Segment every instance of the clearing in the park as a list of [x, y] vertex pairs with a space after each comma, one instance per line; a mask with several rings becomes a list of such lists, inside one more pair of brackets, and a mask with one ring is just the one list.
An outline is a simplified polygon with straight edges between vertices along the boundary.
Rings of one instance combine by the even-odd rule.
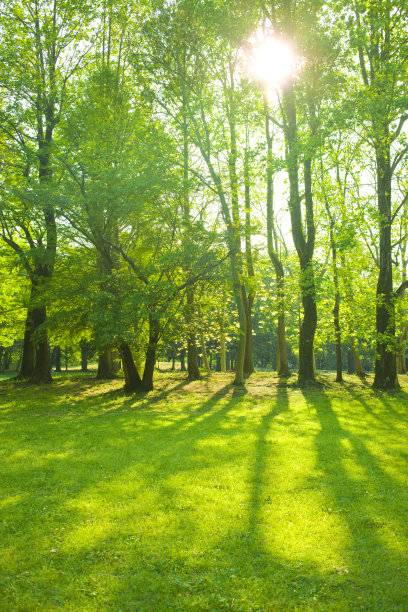
[[407, 540], [408, 536], [407, 431], [408, 386], [403, 376], [400, 393], [380, 393], [351, 375], [339, 386], [327, 374], [321, 387], [302, 389], [266, 374], [254, 374], [243, 389], [232, 385], [232, 375], [217, 374], [190, 384], [180, 374], [159, 374], [156, 389], [151, 394], [124, 395], [121, 380], [100, 384], [90, 375], [57, 376], [54, 386], [40, 387], [4, 381], [0, 384], [1, 426], [1, 506], [0, 609], [17, 611], [94, 610], [102, 611], [231, 610], [408, 610]]

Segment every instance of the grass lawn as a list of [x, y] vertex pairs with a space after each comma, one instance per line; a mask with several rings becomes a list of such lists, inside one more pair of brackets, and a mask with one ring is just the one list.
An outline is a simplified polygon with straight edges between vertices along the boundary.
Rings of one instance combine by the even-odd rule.
[[69, 610], [155, 611], [178, 610], [408, 610], [408, 454], [407, 437], [408, 381], [403, 377], [400, 394], [377, 393], [351, 376], [340, 386], [327, 375], [324, 387], [303, 391], [265, 374], [252, 375], [245, 391], [232, 387], [230, 375], [217, 374], [189, 385], [178, 373], [157, 375], [157, 390], [147, 395], [125, 396], [121, 390], [122, 380], [100, 385], [89, 375], [60, 376], [51, 387], [39, 388], [6, 381], [0, 382], [0, 546], [0, 611]]

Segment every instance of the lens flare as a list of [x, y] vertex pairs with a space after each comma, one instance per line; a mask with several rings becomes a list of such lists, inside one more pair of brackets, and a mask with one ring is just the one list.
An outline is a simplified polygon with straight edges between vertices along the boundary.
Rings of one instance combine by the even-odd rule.
[[273, 36], [266, 37], [261, 35], [257, 35], [251, 41], [251, 48], [248, 59], [250, 74], [263, 85], [270, 87], [278, 87], [282, 85], [289, 79], [295, 76], [298, 68], [299, 60], [290, 44], [285, 41]]

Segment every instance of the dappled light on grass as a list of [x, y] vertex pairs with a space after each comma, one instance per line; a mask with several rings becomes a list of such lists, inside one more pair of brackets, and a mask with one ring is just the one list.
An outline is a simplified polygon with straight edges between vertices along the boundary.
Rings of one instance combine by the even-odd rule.
[[251, 376], [245, 393], [237, 392], [230, 375], [214, 375], [204, 383], [188, 383], [180, 376], [161, 376], [152, 395], [126, 396], [119, 392], [116, 381], [108, 385], [68, 380], [49, 394], [37, 394], [31, 387], [15, 389], [9, 382], [1, 442], [3, 473], [1, 478], [4, 503], [0, 505], [3, 549], [1, 573], [1, 609], [152, 609], [208, 610], [323, 609], [395, 609], [407, 600], [407, 547], [406, 394], [382, 396], [349, 379], [340, 391], [327, 380], [325, 387], [303, 391], [265, 374]]

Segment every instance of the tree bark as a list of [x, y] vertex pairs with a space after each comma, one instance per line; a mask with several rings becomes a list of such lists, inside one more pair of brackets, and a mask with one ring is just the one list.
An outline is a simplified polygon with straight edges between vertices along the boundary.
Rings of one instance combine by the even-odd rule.
[[96, 379], [101, 380], [110, 380], [116, 378], [116, 377], [112, 369], [112, 353], [110, 348], [105, 348], [99, 352], [98, 357], [98, 368], [97, 372]]
[[33, 318], [32, 311], [28, 308], [25, 326], [21, 361], [19, 373], [17, 377], [19, 379], [29, 379], [34, 375], [35, 355], [35, 345], [32, 336]]
[[[291, 218], [292, 234], [300, 264], [300, 288], [303, 310], [303, 319], [300, 326], [299, 335], [299, 365], [298, 384], [302, 386], [315, 382], [315, 375], [313, 351], [314, 337], [317, 324], [317, 311], [315, 297], [315, 284], [313, 266], [313, 258], [315, 238], [315, 230], [313, 208], [311, 167], [312, 163], [310, 154], [304, 158], [304, 196], [306, 213], [305, 228], [303, 224], [299, 183], [299, 144], [295, 95], [292, 82], [283, 91], [283, 103], [285, 118], [285, 136], [286, 162], [289, 180], [289, 209]], [[310, 118], [311, 126], [311, 135], [315, 132], [314, 116]]]
[[86, 346], [81, 346], [81, 371], [83, 372], [87, 372], [88, 370], [88, 352]]
[[203, 360], [204, 368], [209, 375], [210, 373], [210, 369], [208, 361], [207, 353], [205, 343], [204, 334], [202, 330], [200, 332], [200, 338], [201, 348]]
[[185, 360], [186, 350], [185, 348], [181, 349], [181, 350], [179, 354], [180, 364], [180, 368], [181, 372], [185, 372], [186, 370]]
[[136, 367], [131, 350], [127, 342], [123, 342], [120, 346], [120, 353], [122, 358], [123, 368], [125, 379], [125, 391], [127, 392], [142, 391], [142, 381]]
[[61, 349], [59, 345], [58, 345], [54, 347], [55, 366], [55, 371], [59, 373], [61, 372]]
[[187, 304], [187, 320], [188, 324], [187, 347], [187, 362], [188, 380], [200, 380], [200, 374], [198, 365], [197, 350], [194, 317], [194, 287], [187, 287], [187, 294], [186, 298]]
[[246, 338], [245, 347], [244, 370], [244, 376], [250, 376], [254, 372], [253, 355], [253, 349], [252, 326], [252, 310], [254, 298], [253, 294], [250, 293], [246, 300]]
[[392, 389], [399, 388], [396, 363], [395, 312], [395, 296], [393, 290], [392, 263], [392, 241], [391, 230], [392, 226], [391, 213], [391, 181], [390, 150], [384, 143], [389, 141], [388, 127], [382, 126], [383, 140], [378, 143], [376, 152], [377, 170], [377, 198], [379, 218], [380, 240], [379, 254], [380, 258], [380, 266], [377, 287], [376, 320], [377, 343], [376, 348], [375, 373], [373, 387], [383, 389]]
[[156, 350], [159, 338], [159, 323], [149, 316], [149, 341], [146, 353], [146, 358], [142, 381], [142, 390], [146, 392], [153, 390], [153, 380], [154, 368], [156, 361]]
[[45, 329], [38, 329], [46, 322], [46, 306], [41, 306], [39, 307], [35, 307], [32, 312], [33, 324], [36, 333], [35, 344], [35, 362], [33, 374], [30, 378], [30, 381], [38, 384], [47, 384], [52, 382], [49, 352], [47, 333]]

